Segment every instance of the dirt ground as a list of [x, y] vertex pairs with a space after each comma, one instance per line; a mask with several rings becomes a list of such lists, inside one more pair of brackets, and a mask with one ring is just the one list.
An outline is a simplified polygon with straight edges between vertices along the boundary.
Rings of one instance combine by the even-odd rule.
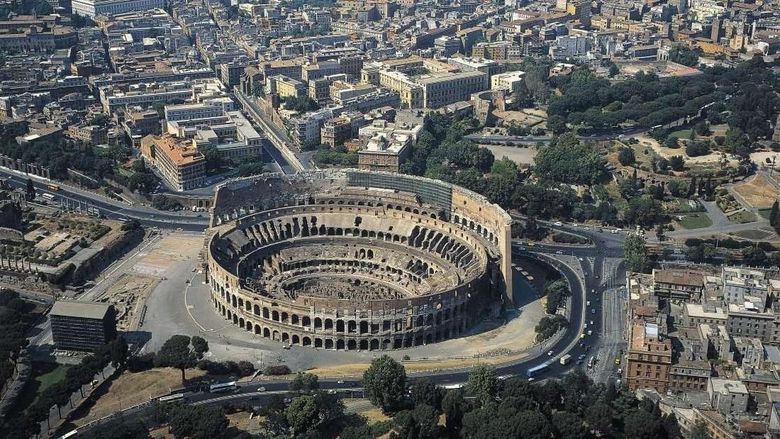
[[[685, 159], [687, 166], [696, 165], [707, 165], [716, 166], [722, 159], [722, 153], [715, 151], [706, 155], [695, 157], [690, 157], [687, 155], [683, 146], [676, 148], [668, 148], [660, 144], [652, 138], [645, 136], [639, 136], [635, 137], [640, 141], [641, 146], [650, 147], [660, 156], [667, 159], [676, 155], [681, 156]], [[730, 165], [737, 163], [734, 160], [728, 159]]]
[[522, 111], [494, 111], [494, 115], [499, 119], [504, 121], [504, 123], [508, 124], [513, 121], [518, 123], [523, 126], [532, 127], [546, 120], [546, 116], [543, 112], [528, 110], [524, 110]]
[[345, 412], [350, 413], [355, 413], [366, 418], [366, 421], [369, 425], [391, 419], [383, 413], [379, 408], [375, 407], [366, 399], [344, 399], [345, 408]]
[[738, 193], [751, 207], [762, 209], [771, 207], [774, 202], [780, 195], [780, 191], [774, 186], [762, 175], [756, 175], [751, 178], [734, 186], [734, 191]]
[[[528, 356], [528, 353], [518, 353], [520, 354], [480, 358], [436, 360], [402, 361], [407, 373], [411, 373], [438, 370], [468, 368], [473, 367], [479, 364], [498, 365], [510, 362], [518, 361]], [[369, 367], [368, 363], [349, 364], [330, 367], [315, 368], [307, 371], [315, 374], [321, 377], [349, 377], [362, 376], [363, 372]]]
[[[144, 402], [156, 397], [167, 394], [181, 386], [181, 375], [179, 370], [170, 368], [160, 368], [137, 373], [126, 372], [113, 381], [106, 393], [100, 396], [84, 417], [72, 421], [77, 426], [81, 426], [93, 420], [98, 419], [128, 407]], [[206, 372], [196, 369], [188, 369], [186, 373], [187, 379], [203, 376]]]
[[162, 276], [168, 268], [176, 262], [187, 259], [187, 255], [192, 254], [192, 248], [202, 248], [204, 244], [203, 238], [199, 236], [177, 235], [171, 235], [164, 238], [163, 242], [158, 245], [140, 262], [134, 267], [134, 271], [143, 274], [153, 276]]

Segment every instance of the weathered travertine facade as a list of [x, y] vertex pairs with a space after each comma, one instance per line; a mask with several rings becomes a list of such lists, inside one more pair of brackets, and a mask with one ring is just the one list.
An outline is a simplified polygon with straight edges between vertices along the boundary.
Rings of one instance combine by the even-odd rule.
[[510, 218], [506, 212], [479, 195], [448, 183], [423, 178], [391, 173], [346, 170], [305, 172], [293, 175], [267, 175], [230, 181], [220, 186], [215, 196], [207, 255], [213, 305], [225, 318], [254, 334], [295, 345], [332, 349], [397, 349], [457, 337], [491, 309], [511, 297], [511, 282], [504, 282], [511, 275]]

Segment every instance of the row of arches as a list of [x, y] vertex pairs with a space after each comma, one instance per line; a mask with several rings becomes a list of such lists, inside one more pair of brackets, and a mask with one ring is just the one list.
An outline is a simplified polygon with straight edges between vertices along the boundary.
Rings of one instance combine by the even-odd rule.
[[[337, 333], [376, 334], [393, 330], [399, 330], [404, 327], [403, 321], [399, 319], [394, 320], [386, 319], [379, 323], [374, 323], [367, 320], [359, 320], [339, 319], [303, 316], [253, 304], [238, 297], [234, 294], [221, 293], [222, 299], [235, 309], [243, 310], [263, 319], [285, 324], [296, 325], [315, 330], [333, 331]], [[445, 324], [450, 321], [466, 315], [466, 303], [462, 302], [437, 311], [425, 314], [419, 314], [411, 322], [410, 328], [428, 328]], [[229, 309], [220, 303], [215, 298], [214, 303], [223, 313]]]
[[408, 332], [390, 337], [378, 338], [338, 338], [320, 337], [313, 335], [292, 333], [273, 328], [264, 327], [233, 312], [223, 306], [221, 310], [223, 317], [250, 333], [290, 345], [328, 349], [345, 350], [382, 350], [408, 348], [442, 341], [451, 338], [457, 337], [467, 330], [468, 325], [465, 320], [448, 328], [429, 332]]
[[456, 214], [453, 217], [453, 222], [476, 233], [495, 245], [498, 245], [498, 239], [491, 230], [486, 227], [484, 227], [479, 223]]

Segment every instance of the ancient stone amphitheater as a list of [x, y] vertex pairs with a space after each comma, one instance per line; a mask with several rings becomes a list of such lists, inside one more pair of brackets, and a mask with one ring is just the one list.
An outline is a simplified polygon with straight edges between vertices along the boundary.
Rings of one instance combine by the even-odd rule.
[[216, 190], [207, 247], [208, 275], [213, 303], [219, 313], [249, 333], [288, 344], [327, 349], [378, 350], [406, 348], [458, 337], [486, 315], [511, 299], [511, 268], [510, 235], [511, 219], [507, 213], [478, 194], [444, 182], [399, 174], [351, 170], [305, 172], [293, 175], [269, 175], [229, 181]]

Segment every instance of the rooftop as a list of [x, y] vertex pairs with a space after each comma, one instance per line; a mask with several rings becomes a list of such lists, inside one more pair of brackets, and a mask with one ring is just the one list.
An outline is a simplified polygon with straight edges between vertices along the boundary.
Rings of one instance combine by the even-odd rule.
[[93, 319], [103, 319], [112, 305], [104, 303], [92, 302], [60, 301], [56, 301], [49, 314], [53, 316], [75, 317]]

